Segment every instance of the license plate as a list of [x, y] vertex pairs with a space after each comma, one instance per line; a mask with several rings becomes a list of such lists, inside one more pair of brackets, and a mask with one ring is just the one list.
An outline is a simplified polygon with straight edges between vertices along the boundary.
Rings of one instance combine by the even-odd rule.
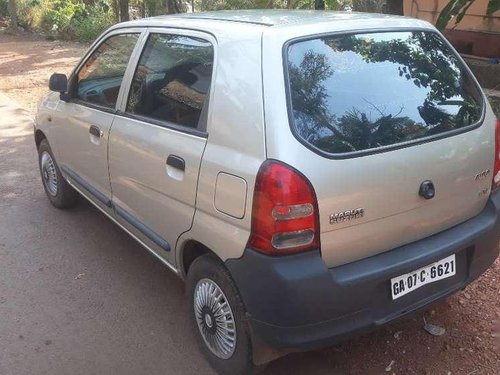
[[391, 288], [393, 300], [403, 296], [427, 284], [450, 277], [456, 274], [456, 260], [454, 254], [450, 256], [434, 263], [404, 275], [399, 276], [391, 279]]

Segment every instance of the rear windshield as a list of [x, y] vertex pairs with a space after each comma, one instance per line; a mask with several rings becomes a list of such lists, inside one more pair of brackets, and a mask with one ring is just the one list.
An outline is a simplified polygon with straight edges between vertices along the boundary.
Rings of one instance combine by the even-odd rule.
[[317, 149], [332, 154], [352, 153], [396, 144], [445, 133], [466, 127], [480, 120], [482, 109], [482, 96], [479, 89], [455, 54], [437, 33], [417, 31], [403, 32], [387, 32], [326, 36], [291, 43], [287, 50], [287, 57], [292, 126], [297, 136]]

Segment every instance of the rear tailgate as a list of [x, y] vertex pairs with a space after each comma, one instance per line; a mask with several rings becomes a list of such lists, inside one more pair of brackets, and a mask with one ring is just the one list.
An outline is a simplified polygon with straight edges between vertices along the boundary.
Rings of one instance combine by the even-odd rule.
[[[483, 209], [487, 200], [491, 183], [491, 175], [487, 178], [477, 179], [475, 174], [492, 168], [493, 145], [484, 141], [491, 138], [489, 126], [471, 132], [446, 139], [376, 155], [365, 156], [360, 159], [317, 161], [317, 171], [323, 171], [319, 177], [314, 173], [308, 174], [314, 182], [319, 203], [321, 230], [321, 249], [324, 260], [330, 266], [342, 264], [376, 254], [425, 237], [451, 227], [476, 215]], [[426, 180], [434, 181], [435, 197], [428, 200], [418, 195], [420, 184]], [[329, 216], [361, 207], [364, 211], [363, 217], [348, 217], [335, 221]]]
[[[379, 253], [447, 229], [476, 215], [483, 209], [490, 193], [494, 151], [494, 118], [474, 78], [440, 35], [432, 31], [395, 31], [387, 32], [325, 35], [296, 40], [285, 46], [285, 70], [290, 126], [295, 136], [293, 150], [289, 143], [292, 139], [284, 136], [280, 139], [272, 134], [268, 139], [270, 155], [294, 166], [309, 178], [316, 191], [319, 206], [322, 256], [328, 266], [336, 266]], [[427, 199], [418, 193], [424, 181], [430, 181], [435, 190], [434, 198]]]

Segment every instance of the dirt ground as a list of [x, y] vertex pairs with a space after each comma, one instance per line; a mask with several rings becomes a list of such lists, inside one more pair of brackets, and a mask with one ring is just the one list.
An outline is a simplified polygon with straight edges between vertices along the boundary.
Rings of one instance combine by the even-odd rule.
[[[341, 345], [312, 352], [292, 354], [274, 362], [266, 369], [265, 374], [288, 374], [300, 369], [299, 373], [318, 374], [435, 374], [493, 375], [500, 374], [500, 348], [495, 345], [495, 328], [498, 333], [498, 322], [500, 318], [500, 260], [484, 275], [465, 290], [431, 307], [426, 311], [415, 314], [368, 335], [347, 341]], [[86, 49], [86, 45], [57, 41], [47, 41], [31, 35], [12, 36], [0, 33], [0, 91], [21, 104], [27, 111], [34, 113], [38, 100], [47, 90], [48, 77], [54, 72], [69, 73]], [[425, 321], [441, 326], [447, 331], [441, 336], [432, 336], [423, 329]]]
[[55, 72], [69, 74], [89, 46], [81, 44], [58, 41], [48, 41], [39, 36], [28, 34], [15, 36], [0, 34], [0, 91], [12, 98], [24, 106], [26, 110], [34, 113], [39, 100], [48, 90], [48, 81], [51, 74]]

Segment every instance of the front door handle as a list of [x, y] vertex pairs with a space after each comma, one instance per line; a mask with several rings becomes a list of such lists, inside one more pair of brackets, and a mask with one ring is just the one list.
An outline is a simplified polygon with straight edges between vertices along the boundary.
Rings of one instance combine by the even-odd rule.
[[176, 155], [171, 154], [171, 155], [168, 156], [166, 164], [172, 167], [180, 170], [183, 171], [185, 170], [185, 163], [184, 159]]
[[94, 136], [98, 138], [102, 138], [104, 134], [103, 131], [101, 131], [99, 127], [95, 125], [91, 125], [89, 128], [89, 133]]

